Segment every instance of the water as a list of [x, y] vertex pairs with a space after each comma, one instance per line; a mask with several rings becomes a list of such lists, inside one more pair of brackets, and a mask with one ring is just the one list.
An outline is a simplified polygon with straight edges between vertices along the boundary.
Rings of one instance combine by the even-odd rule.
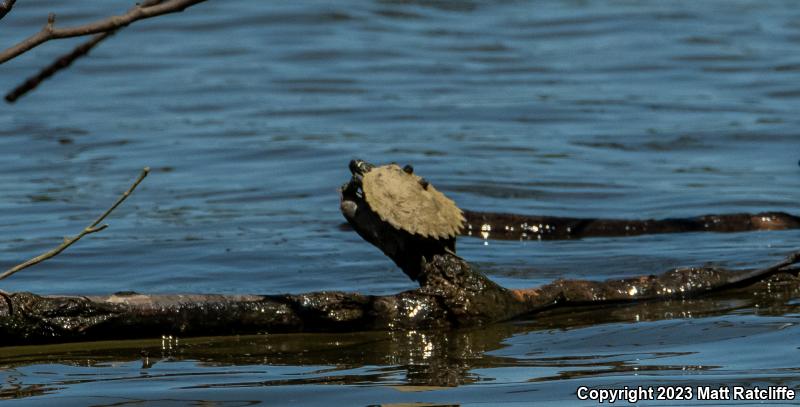
[[[785, 211], [798, 214], [800, 71], [800, 12], [791, 1], [638, 2], [634, 1], [564, 1], [542, 2], [284, 2], [210, 1], [178, 14], [139, 22], [116, 35], [33, 93], [0, 111], [0, 268], [6, 268], [58, 244], [64, 235], [76, 234], [114, 201], [146, 164], [154, 170], [132, 197], [109, 218], [109, 229], [86, 238], [61, 255], [3, 282], [3, 289], [59, 294], [99, 294], [125, 290], [152, 292], [273, 293], [340, 289], [381, 295], [414, 287], [382, 254], [341, 225], [336, 188], [347, 179], [350, 158], [407, 163], [468, 209], [568, 216], [656, 218], [730, 212]], [[150, 403], [183, 405], [199, 399], [234, 406], [259, 401], [355, 405], [411, 402], [515, 405], [535, 400], [572, 404], [577, 386], [682, 384], [797, 384], [797, 306], [792, 292], [774, 301], [750, 297], [618, 309], [559, 314], [473, 332], [281, 336], [184, 341], [162, 352], [160, 341], [2, 350], [1, 395], [34, 405], [48, 400], [76, 404]], [[732, 268], [764, 265], [797, 248], [798, 231], [727, 234], [690, 234], [553, 242], [504, 242], [461, 238], [458, 251], [500, 282], [513, 287], [534, 286], [562, 277], [599, 279], [654, 273], [673, 267], [711, 262]], [[53, 10], [61, 27], [88, 21], [128, 9], [129, 1], [78, 4], [19, 3], [0, 24], [0, 38], [5, 47], [37, 31]], [[8, 90], [81, 40], [62, 40], [44, 45], [2, 66], [0, 89]], [[143, 370], [139, 350], [149, 349], [155, 365]]]

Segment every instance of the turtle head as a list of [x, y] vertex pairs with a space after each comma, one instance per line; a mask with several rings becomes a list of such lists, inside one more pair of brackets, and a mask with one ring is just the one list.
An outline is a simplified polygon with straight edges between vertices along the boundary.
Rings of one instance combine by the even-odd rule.
[[[362, 187], [363, 183], [363, 176], [375, 167], [374, 165], [366, 161], [359, 159], [352, 159], [349, 164], [349, 169], [351, 173], [351, 179], [340, 188], [341, 195], [345, 194], [364, 199], [363, 198], [363, 191]], [[348, 203], [346, 208], [342, 206], [342, 212], [346, 214], [351, 212], [355, 209], [351, 203]], [[342, 200], [342, 204], [344, 205], [345, 200]]]
[[352, 219], [354, 219], [359, 205], [363, 208], [367, 208], [364, 198], [362, 186], [363, 182], [363, 175], [375, 167], [373, 164], [360, 159], [352, 159], [349, 164], [349, 169], [351, 173], [351, 179], [347, 182], [339, 189], [340, 195], [340, 210], [348, 221], [352, 224]]
[[353, 225], [359, 221], [363, 223], [367, 220], [362, 217], [369, 209], [365, 201], [362, 187], [363, 183], [363, 175], [375, 167], [373, 164], [360, 159], [352, 159], [349, 164], [349, 169], [351, 173], [351, 179], [347, 182], [339, 189], [340, 195], [340, 210], [349, 223]]

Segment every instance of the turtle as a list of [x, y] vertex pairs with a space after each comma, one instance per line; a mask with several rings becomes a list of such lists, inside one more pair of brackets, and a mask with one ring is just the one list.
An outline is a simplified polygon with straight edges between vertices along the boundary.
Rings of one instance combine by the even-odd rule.
[[425, 179], [415, 174], [412, 165], [401, 167], [395, 163], [379, 166], [357, 159], [350, 162], [351, 179], [340, 188], [340, 208], [345, 218], [363, 238], [378, 247], [409, 275], [412, 279], [416, 280], [422, 264], [436, 254], [455, 253], [455, 239], [465, 222], [464, 214], [453, 201], [435, 188]]

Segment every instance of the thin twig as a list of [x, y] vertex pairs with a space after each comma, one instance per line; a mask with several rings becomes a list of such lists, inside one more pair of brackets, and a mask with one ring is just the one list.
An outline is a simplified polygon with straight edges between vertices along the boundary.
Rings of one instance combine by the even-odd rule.
[[48, 18], [48, 22], [40, 31], [17, 44], [0, 52], [0, 64], [4, 63], [50, 40], [96, 34], [115, 30], [128, 25], [138, 20], [181, 11], [206, 0], [167, 0], [154, 5], [138, 4], [123, 15], [113, 16], [84, 25], [59, 29], [54, 27], [55, 16], [51, 14]]
[[14, 5], [16, 1], [17, 0], [4, 0], [0, 5], [0, 20], [4, 17], [10, 12]]
[[109, 226], [106, 224], [100, 225], [101, 222], [129, 196], [149, 173], [149, 167], [145, 167], [139, 176], [127, 191], [125, 191], [115, 203], [92, 223], [76, 236], [70, 237], [66, 237], [60, 245], [53, 249], [9, 269], [0, 275], [0, 280], [4, 279], [24, 269], [39, 263], [50, 258], [54, 257], [86, 235], [98, 232]]
[[53, 75], [57, 72], [70, 66], [74, 60], [86, 54], [100, 42], [117, 32], [114, 30], [94, 35], [90, 40], [80, 45], [67, 54], [61, 56], [34, 76], [29, 77], [25, 82], [21, 84], [5, 95], [5, 100], [10, 103], [15, 102], [18, 98], [35, 89], [39, 84]]

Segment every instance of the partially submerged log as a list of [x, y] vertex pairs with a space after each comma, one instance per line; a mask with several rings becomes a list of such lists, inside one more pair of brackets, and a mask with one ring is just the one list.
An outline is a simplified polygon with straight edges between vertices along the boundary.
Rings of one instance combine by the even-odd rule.
[[740, 232], [760, 230], [784, 230], [800, 228], [800, 217], [781, 212], [763, 212], [754, 214], [744, 213], [716, 215], [705, 215], [696, 217], [634, 220], [628, 219], [579, 218], [539, 216], [473, 211], [464, 211], [466, 226], [462, 231], [462, 235], [505, 240], [556, 240], [598, 237], [633, 236], [647, 234], [695, 232]]
[[510, 290], [498, 285], [453, 254], [437, 255], [426, 264], [419, 276], [421, 288], [385, 296], [373, 296], [341, 292], [324, 292], [290, 295], [146, 295], [130, 292], [104, 296], [41, 296], [29, 293], [3, 294], [4, 301], [0, 301], [0, 345], [14, 345], [77, 341], [158, 337], [163, 335], [198, 336], [290, 332], [337, 332], [375, 330], [442, 329], [482, 325], [532, 314], [557, 307], [629, 302], [644, 300], [691, 297], [750, 284], [780, 273], [798, 273], [793, 265], [800, 260], [800, 252], [775, 265], [752, 271], [733, 271], [712, 267], [676, 269], [662, 274], [607, 281], [561, 280], [533, 289]]
[[[341, 189], [341, 211], [356, 232], [385, 253], [413, 280], [420, 283], [419, 289], [383, 296], [373, 296], [341, 292], [324, 292], [290, 295], [147, 295], [130, 292], [104, 296], [41, 296], [30, 293], [0, 293], [0, 345], [44, 343], [93, 340], [142, 338], [165, 335], [196, 336], [286, 332], [334, 332], [376, 330], [442, 329], [485, 325], [559, 307], [629, 302], [658, 299], [685, 298], [739, 287], [780, 275], [797, 274], [800, 251], [776, 264], [762, 269], [734, 271], [713, 267], [682, 268], [660, 274], [604, 281], [561, 280], [533, 289], [508, 289], [496, 284], [455, 254], [455, 236], [422, 236], [391, 225], [374, 212], [366, 201], [360, 184], [365, 172], [374, 165], [350, 165], [354, 177]], [[730, 227], [715, 226], [717, 231], [748, 230], [765, 225], [786, 228], [799, 226], [798, 218], [778, 213], [695, 218], [690, 221], [607, 221], [580, 222], [567, 218], [541, 218], [466, 212], [465, 226], [481, 222], [488, 229], [507, 230], [498, 225], [520, 224], [550, 231], [548, 236], [587, 237], [633, 225], [644, 234], [695, 230], [700, 225], [729, 223]], [[520, 232], [509, 230], [504, 236], [508, 237]], [[675, 224], [684, 225], [678, 230], [673, 229]], [[420, 188], [428, 189], [425, 180]], [[493, 232], [492, 238], [502, 236]]]

